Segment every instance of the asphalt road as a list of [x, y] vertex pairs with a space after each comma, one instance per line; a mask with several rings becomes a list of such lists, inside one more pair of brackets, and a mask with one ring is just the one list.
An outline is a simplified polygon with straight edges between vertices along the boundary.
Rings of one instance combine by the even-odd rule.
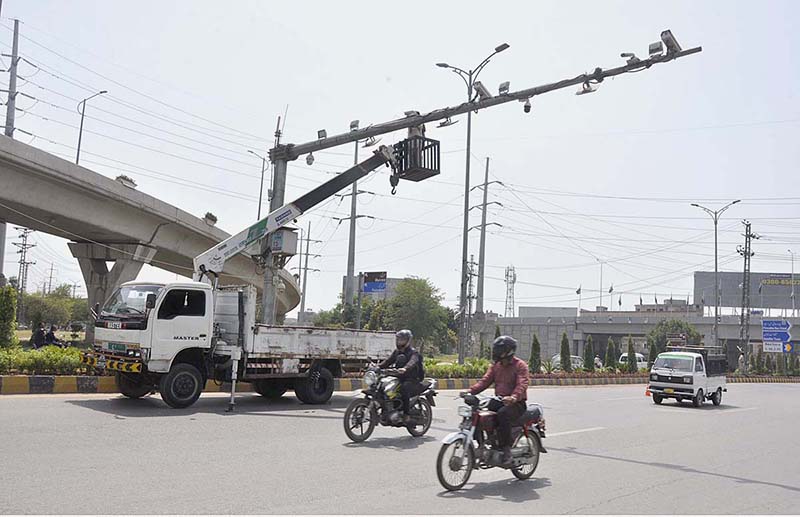
[[731, 384], [722, 406], [696, 409], [669, 402], [657, 407], [644, 394], [644, 386], [537, 388], [529, 390], [529, 398], [544, 404], [548, 428], [547, 449], [532, 480], [518, 481], [501, 469], [474, 472], [465, 490], [447, 494], [437, 482], [434, 466], [440, 439], [457, 427], [455, 392], [441, 392], [429, 436], [413, 439], [403, 430], [379, 427], [369, 441], [358, 445], [348, 443], [342, 424], [343, 411], [353, 394], [340, 393], [325, 407], [304, 406], [290, 396], [274, 404], [252, 394], [241, 394], [236, 414], [225, 414], [226, 400], [221, 394], [205, 394], [193, 408], [172, 411], [157, 397], [134, 401], [111, 395], [29, 395], [0, 397], [0, 513], [356, 513], [439, 514], [594, 513], [634, 514], [800, 513], [800, 441], [796, 430], [800, 424], [800, 384]]

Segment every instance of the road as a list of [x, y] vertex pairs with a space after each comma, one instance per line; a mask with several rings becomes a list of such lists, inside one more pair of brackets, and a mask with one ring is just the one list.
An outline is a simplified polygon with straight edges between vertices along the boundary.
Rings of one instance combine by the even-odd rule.
[[528, 397], [544, 404], [548, 428], [547, 449], [532, 480], [518, 482], [506, 470], [475, 471], [465, 490], [447, 494], [437, 482], [434, 465], [440, 439], [457, 426], [455, 392], [440, 392], [430, 435], [416, 440], [397, 428], [378, 428], [368, 443], [350, 444], [342, 431], [342, 414], [353, 393], [338, 393], [326, 407], [303, 406], [291, 396], [272, 404], [251, 393], [240, 396], [236, 414], [225, 414], [226, 400], [223, 394], [206, 394], [192, 409], [169, 410], [157, 396], [135, 401], [111, 395], [29, 395], [0, 397], [0, 513], [345, 513], [446, 514], [589, 513], [640, 514], [797, 513], [800, 509], [800, 443], [796, 430], [800, 424], [800, 384], [733, 384], [720, 408], [709, 404], [699, 409], [667, 402], [659, 407], [643, 395], [644, 386], [533, 388]]

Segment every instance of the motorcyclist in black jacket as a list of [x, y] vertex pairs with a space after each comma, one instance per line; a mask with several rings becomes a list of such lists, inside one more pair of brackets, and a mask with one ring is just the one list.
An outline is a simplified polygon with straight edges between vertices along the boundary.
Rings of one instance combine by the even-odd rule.
[[410, 330], [404, 329], [396, 332], [396, 350], [384, 361], [378, 367], [383, 368], [396, 368], [398, 372], [398, 377], [401, 383], [400, 390], [403, 412], [407, 421], [408, 419], [409, 402], [411, 397], [418, 395], [423, 391], [422, 381], [424, 376], [423, 356], [412, 346], [413, 335]]

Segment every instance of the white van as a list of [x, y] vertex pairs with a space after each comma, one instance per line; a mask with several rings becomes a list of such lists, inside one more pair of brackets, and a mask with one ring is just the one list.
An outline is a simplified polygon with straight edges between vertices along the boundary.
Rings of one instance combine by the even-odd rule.
[[[648, 365], [646, 360], [643, 354], [639, 353], [635, 353], [637, 366], [637, 370], [646, 369]], [[621, 355], [619, 359], [618, 364], [623, 368], [628, 362], [627, 356], [627, 352]]]
[[[685, 351], [670, 351], [659, 354], [651, 370], [648, 389], [648, 394], [652, 394], [654, 404], [661, 404], [664, 398], [673, 398], [680, 403], [684, 400], [691, 400], [696, 408], [702, 405], [706, 399], [710, 399], [716, 407], [721, 404], [723, 392], [726, 392], [726, 376], [727, 362], [724, 355], [713, 355], [701, 348], [695, 348], [693, 352]], [[690, 350], [687, 346], [681, 350]]]

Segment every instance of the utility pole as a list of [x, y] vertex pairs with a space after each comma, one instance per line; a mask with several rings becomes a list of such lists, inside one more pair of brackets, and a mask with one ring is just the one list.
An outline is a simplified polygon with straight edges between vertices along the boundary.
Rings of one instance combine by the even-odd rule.
[[468, 299], [467, 322], [466, 327], [467, 337], [467, 341], [465, 349], [465, 359], [468, 349], [471, 353], [472, 347], [472, 325], [473, 303], [475, 297], [473, 289], [474, 285], [473, 279], [476, 276], [474, 268], [476, 264], [474, 261], [474, 255], [470, 255], [470, 260], [468, 264], [469, 268], [468, 271], [469, 276], [468, 287]]
[[[310, 239], [311, 221], [308, 222], [308, 227], [305, 238], [301, 238], [301, 251], [302, 249], [302, 242], [305, 241], [306, 245], [303, 270], [302, 289], [300, 311], [298, 319], [298, 323], [303, 323], [305, 315], [305, 306], [307, 287], [308, 260], [310, 255], [309, 250], [311, 242], [318, 243], [323, 241]], [[301, 253], [301, 261], [303, 257]], [[313, 256], [317, 257], [320, 255], [315, 255]]]
[[744, 349], [744, 369], [747, 370], [749, 349], [750, 325], [750, 271], [751, 257], [755, 254], [751, 250], [751, 239], [760, 239], [758, 235], [751, 232], [751, 223], [745, 220], [743, 223], [745, 227], [745, 242], [744, 246], [737, 246], [737, 251], [744, 259], [744, 267], [742, 285], [742, 299], [740, 321], [740, 341]]
[[713, 330], [714, 338], [714, 347], [719, 345], [718, 331], [719, 319], [719, 307], [720, 303], [719, 288], [718, 265], [718, 225], [719, 219], [723, 212], [731, 206], [740, 202], [742, 200], [734, 200], [718, 210], [712, 210], [693, 202], [690, 206], [700, 208], [712, 217], [714, 224], [715, 272], [715, 305]]
[[363, 272], [359, 272], [358, 279], [357, 305], [356, 312], [356, 329], [361, 329], [362, 307], [362, 297], [364, 276]]
[[515, 315], [514, 287], [516, 282], [516, 275], [514, 266], [513, 265], [506, 268], [505, 277], [506, 288], [505, 317], [514, 317]]
[[21, 227], [14, 228], [22, 233], [19, 236], [22, 242], [11, 243], [19, 249], [17, 253], [20, 254], [18, 280], [18, 292], [17, 315], [17, 321], [21, 323], [25, 323], [24, 296], [27, 288], [28, 270], [29, 266], [36, 263], [33, 261], [28, 261], [28, 251], [36, 245], [28, 242], [28, 237], [34, 231], [29, 229]]
[[794, 272], [794, 257], [795, 253], [790, 249], [786, 250], [790, 253], [791, 257], [791, 274], [790, 278], [791, 290], [791, 294], [790, 294], [792, 305], [792, 317], [796, 317], [795, 291]]
[[[493, 95], [483, 88], [479, 88], [479, 96], [472, 98], [473, 88], [468, 88], [469, 100], [454, 106], [435, 110], [422, 114], [410, 111], [404, 117], [335, 135], [328, 136], [321, 132], [316, 140], [300, 144], [276, 144], [269, 155], [274, 167], [275, 189], [271, 211], [283, 205], [287, 163], [307, 154], [307, 163], [313, 163], [313, 152], [413, 127], [418, 127], [430, 122], [444, 121], [460, 114], [468, 114], [468, 127], [471, 131], [471, 113], [515, 101], [526, 102], [525, 112], [529, 112], [530, 101], [533, 97], [569, 87], [581, 85], [580, 93], [587, 93], [595, 90], [594, 86], [608, 78], [628, 73], [647, 70], [656, 64], [664, 63], [701, 52], [701, 47], [682, 50], [669, 30], [661, 34], [661, 42], [650, 45], [651, 53], [647, 59], [639, 59], [634, 56], [628, 58], [625, 65], [605, 70], [597, 66], [592, 73], [585, 73], [558, 81], [522, 90], [511, 92], [507, 88], [498, 95]], [[269, 269], [274, 267], [271, 255], [266, 253], [267, 235], [262, 250], [266, 255], [267, 268], [263, 293], [264, 319], [269, 318], [271, 308], [275, 305], [275, 287], [273, 283], [274, 273]], [[462, 271], [461, 315], [466, 311], [465, 266]], [[469, 193], [469, 181], [465, 181], [465, 194]], [[471, 154], [467, 151], [467, 171]], [[462, 267], [466, 261], [466, 256], [462, 252]], [[465, 199], [465, 210], [468, 210], [468, 199]], [[665, 52], [662, 42], [667, 45]], [[441, 62], [448, 68], [455, 69]], [[472, 79], [476, 78], [473, 71]]]
[[[15, 122], [15, 102], [17, 94], [17, 70], [19, 58], [18, 53], [19, 25], [19, 20], [14, 19], [14, 27], [11, 62], [9, 73], [9, 85], [7, 103], [5, 130], [4, 134], [8, 137], [13, 138]], [[5, 245], [7, 227], [5, 220], [0, 220], [0, 288], [5, 284], [4, 267]], [[2, 4], [0, 1], [0, 12], [2, 9]]]
[[49, 275], [49, 279], [47, 285], [47, 294], [50, 294], [52, 291], [52, 283], [53, 277], [54, 265], [51, 261], [51, 266]]
[[[481, 315], [484, 311], [484, 300], [485, 258], [487, 215], [488, 186], [493, 183], [502, 184], [497, 181], [488, 182], [489, 170], [489, 157], [486, 157], [486, 164], [484, 182], [482, 186], [483, 190], [482, 215], [480, 241], [478, 269], [478, 280], [475, 313]], [[500, 202], [494, 202], [490, 203], [502, 206]]]

